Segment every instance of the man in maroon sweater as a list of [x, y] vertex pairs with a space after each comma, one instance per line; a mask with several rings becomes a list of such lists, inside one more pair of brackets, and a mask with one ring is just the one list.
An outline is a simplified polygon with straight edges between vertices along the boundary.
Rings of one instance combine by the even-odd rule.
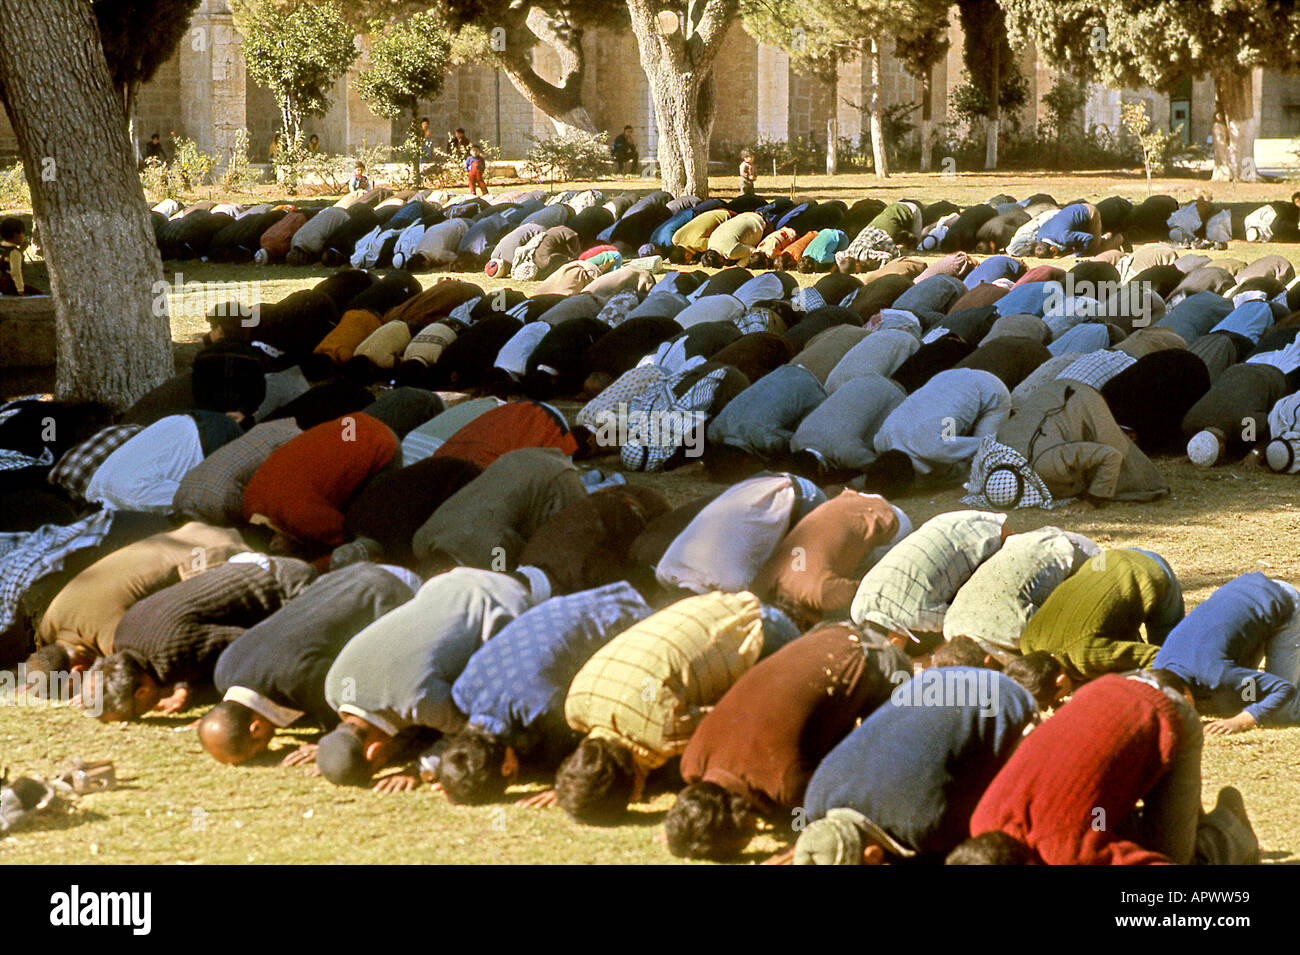
[[1239, 792], [1225, 786], [1212, 813], [1203, 814], [1200, 803], [1202, 731], [1186, 683], [1167, 670], [1154, 670], [1123, 676], [1110, 673], [1084, 686], [1056, 713], [1023, 741], [986, 790], [970, 820], [973, 840], [954, 850], [949, 862], [975, 861], [979, 848], [1003, 841], [988, 834], [1001, 833], [1028, 848], [1028, 862], [1052, 864], [1132, 865], [1153, 864], [1242, 864], [1258, 862], [1258, 844], [1248, 822]]
[[907, 655], [880, 636], [861, 632], [848, 623], [828, 624], [792, 642], [746, 672], [703, 719], [682, 757], [681, 776], [688, 784], [664, 820], [669, 851], [680, 857], [720, 859], [739, 855], [753, 835], [755, 811], [784, 826], [791, 822], [791, 813], [802, 804], [807, 783], [824, 756], [866, 715], [886, 701], [897, 685], [913, 674]]

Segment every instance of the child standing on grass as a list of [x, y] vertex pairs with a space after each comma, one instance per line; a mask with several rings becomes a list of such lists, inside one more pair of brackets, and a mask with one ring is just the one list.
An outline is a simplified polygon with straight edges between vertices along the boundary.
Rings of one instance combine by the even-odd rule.
[[485, 162], [481, 152], [478, 146], [471, 146], [465, 161], [465, 167], [468, 173], [468, 182], [472, 195], [478, 195], [477, 189], [481, 186], [483, 195], [488, 195], [488, 189], [484, 180]]
[[39, 289], [25, 282], [22, 272], [23, 252], [27, 244], [24, 222], [16, 217], [8, 217], [0, 221], [0, 295], [39, 295], [43, 294]]
[[747, 149], [742, 154], [739, 170], [743, 194], [753, 194], [755, 190], [756, 171], [753, 152]]

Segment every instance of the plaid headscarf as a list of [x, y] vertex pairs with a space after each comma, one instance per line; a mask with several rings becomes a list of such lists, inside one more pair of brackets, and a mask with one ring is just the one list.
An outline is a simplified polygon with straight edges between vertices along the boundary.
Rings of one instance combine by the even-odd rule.
[[1070, 501], [1055, 501], [1042, 479], [1018, 451], [997, 441], [992, 435], [982, 439], [973, 461], [969, 478], [964, 487], [969, 492], [961, 501], [966, 505], [983, 509], [1008, 510], [1025, 507], [1037, 507], [1048, 509], [1066, 504]]

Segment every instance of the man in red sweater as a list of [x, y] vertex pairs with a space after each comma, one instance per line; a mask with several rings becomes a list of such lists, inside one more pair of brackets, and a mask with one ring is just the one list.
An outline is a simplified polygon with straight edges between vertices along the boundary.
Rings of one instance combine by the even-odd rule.
[[881, 637], [846, 623], [827, 624], [788, 644], [741, 676], [700, 723], [681, 759], [681, 776], [688, 783], [664, 821], [669, 850], [678, 857], [721, 859], [739, 855], [753, 835], [755, 810], [783, 827], [791, 824], [793, 811], [802, 804], [809, 779], [825, 755], [864, 717], [888, 700], [896, 685], [911, 677], [912, 666], [905, 653]]
[[452, 457], [472, 462], [485, 468], [507, 452], [528, 447], [554, 447], [572, 458], [578, 450], [578, 444], [563, 416], [550, 406], [536, 401], [526, 400], [504, 404], [477, 417], [458, 430], [434, 452], [434, 457]]
[[1202, 730], [1185, 683], [1169, 671], [1155, 670], [1124, 676], [1109, 673], [1083, 686], [1062, 708], [1023, 741], [986, 790], [971, 818], [972, 841], [954, 850], [949, 862], [976, 860], [979, 844], [995, 844], [988, 834], [999, 832], [1028, 848], [1028, 861], [1049, 864], [1133, 865], [1152, 864], [1242, 864], [1258, 862], [1258, 845], [1237, 791], [1228, 786], [1221, 790], [1215, 812], [1203, 814], [1200, 803]]
[[300, 544], [334, 548], [344, 542], [344, 509], [366, 482], [392, 462], [400, 448], [395, 434], [386, 424], [359, 411], [310, 428], [271, 453], [249, 482], [243, 495], [244, 520], [266, 524]]

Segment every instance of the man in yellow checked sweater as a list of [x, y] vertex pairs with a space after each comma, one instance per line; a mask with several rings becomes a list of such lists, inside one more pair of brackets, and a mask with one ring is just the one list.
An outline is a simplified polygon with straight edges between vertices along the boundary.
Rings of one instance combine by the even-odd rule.
[[[1068, 675], [1075, 683], [1093, 679], [1107, 673], [1150, 667], [1165, 636], [1183, 617], [1183, 596], [1176, 576], [1159, 555], [1136, 549], [1107, 550], [1088, 560], [1079, 570], [1053, 591], [1026, 627], [1019, 644], [1022, 654], [1040, 650], [1053, 654], [1065, 667]], [[1140, 628], [1145, 626], [1146, 642], [1141, 639]]]

